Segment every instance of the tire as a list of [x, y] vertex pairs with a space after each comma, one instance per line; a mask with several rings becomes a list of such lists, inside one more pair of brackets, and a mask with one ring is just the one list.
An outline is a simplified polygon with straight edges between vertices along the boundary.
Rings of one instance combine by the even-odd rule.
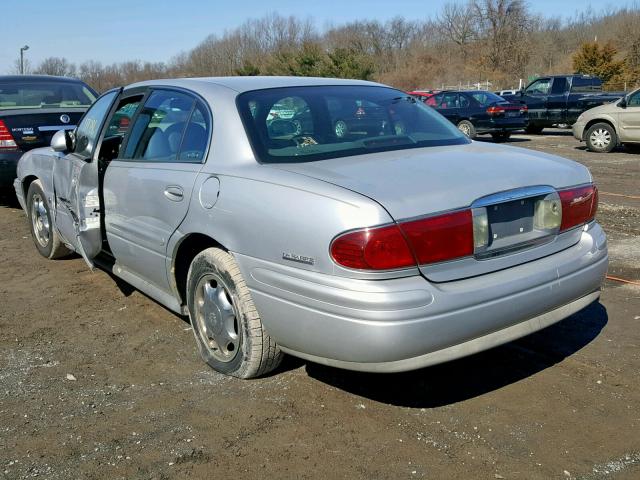
[[194, 257], [188, 272], [187, 283], [187, 300], [191, 325], [202, 357], [209, 366], [220, 373], [246, 379], [261, 376], [275, 369], [281, 362], [283, 354], [274, 341], [265, 330], [237, 264], [230, 254], [218, 248], [208, 248]]
[[526, 134], [531, 134], [535, 135], [543, 133], [542, 132], [544, 127], [536, 125], [533, 125], [529, 124], [525, 129]]
[[348, 126], [345, 121], [341, 120], [339, 120], [335, 122], [334, 128], [334, 132], [337, 138], [343, 138], [347, 136], [349, 131]]
[[597, 123], [588, 128], [585, 138], [586, 145], [589, 151], [600, 153], [607, 153], [612, 151], [617, 145], [617, 136], [614, 128], [609, 123]]
[[457, 127], [460, 131], [462, 131], [465, 135], [471, 139], [475, 139], [477, 135], [477, 134], [476, 130], [474, 126], [470, 121], [466, 120], [461, 120], [463, 121], [458, 122]]
[[32, 238], [37, 249], [42, 256], [49, 259], [58, 259], [70, 255], [72, 252], [65, 246], [54, 225], [49, 205], [43, 190], [42, 185], [40, 180], [34, 180], [30, 185], [27, 194], [27, 209]]
[[497, 132], [491, 134], [493, 139], [493, 141], [497, 143], [506, 141], [511, 137], [511, 133], [509, 132]]

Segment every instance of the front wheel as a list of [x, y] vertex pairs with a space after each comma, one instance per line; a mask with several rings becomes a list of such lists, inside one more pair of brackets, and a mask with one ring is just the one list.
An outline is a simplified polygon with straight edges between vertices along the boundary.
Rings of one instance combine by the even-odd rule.
[[607, 153], [612, 151], [617, 144], [617, 136], [614, 128], [610, 124], [604, 123], [596, 123], [588, 129], [586, 136], [586, 144], [589, 151], [600, 153]]
[[281, 362], [283, 355], [275, 342], [265, 330], [240, 271], [232, 255], [218, 248], [209, 248], [198, 254], [193, 260], [188, 273], [187, 284], [187, 300], [191, 324], [201, 355], [210, 367], [221, 373], [241, 378], [250, 378], [264, 375], [277, 367]]
[[27, 195], [27, 210], [32, 237], [35, 245], [40, 254], [44, 257], [50, 259], [55, 259], [64, 257], [69, 255], [72, 252], [65, 246], [54, 225], [49, 204], [43, 191], [42, 185], [40, 180], [34, 180], [29, 187]]
[[466, 120], [462, 120], [457, 124], [457, 128], [468, 137], [473, 140], [477, 135], [477, 134], [476, 130], [474, 126], [470, 121]]

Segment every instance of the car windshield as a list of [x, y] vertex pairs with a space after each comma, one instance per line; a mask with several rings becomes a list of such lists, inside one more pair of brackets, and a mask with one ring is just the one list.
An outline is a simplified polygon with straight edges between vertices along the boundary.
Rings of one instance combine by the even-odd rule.
[[[258, 160], [265, 163], [295, 163], [312, 161], [384, 151], [435, 146], [465, 144], [470, 141], [456, 128], [439, 114], [407, 94], [391, 88], [372, 86], [312, 86], [308, 87], [289, 87], [250, 91], [238, 96], [237, 105], [250, 141]], [[275, 111], [287, 114], [274, 115]]]
[[505, 99], [491, 92], [481, 91], [471, 93], [471, 95], [475, 100], [483, 106], [487, 106], [492, 104], [501, 102], [505, 102]]
[[8, 83], [0, 83], [0, 109], [27, 109], [73, 107], [88, 107], [95, 101], [96, 97], [86, 86], [79, 82], [75, 83], [69, 82], [39, 81], [31, 83], [16, 82]]

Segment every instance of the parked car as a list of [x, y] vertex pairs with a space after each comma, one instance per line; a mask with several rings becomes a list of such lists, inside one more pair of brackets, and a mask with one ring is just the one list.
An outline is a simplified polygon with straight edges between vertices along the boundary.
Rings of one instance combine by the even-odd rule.
[[16, 177], [16, 166], [23, 153], [37, 147], [48, 146], [54, 133], [61, 129], [73, 129], [81, 116], [98, 95], [89, 86], [79, 80], [60, 77], [33, 75], [20, 75], [18, 76], [0, 76], [0, 194], [11, 189], [13, 181]]
[[[597, 300], [608, 260], [605, 234], [594, 218], [598, 193], [587, 167], [563, 158], [529, 150], [473, 142], [433, 110], [397, 89], [365, 81], [284, 77], [230, 77], [226, 78], [155, 80], [108, 91], [93, 104], [74, 131], [56, 132], [49, 147], [29, 151], [20, 160], [14, 189], [29, 221], [35, 246], [42, 256], [54, 259], [76, 250], [89, 265], [106, 269], [179, 314], [188, 314], [200, 352], [207, 363], [220, 372], [245, 378], [264, 374], [277, 366], [284, 352], [315, 362], [353, 370], [391, 372], [411, 370], [475, 353], [534, 332], [566, 317]], [[368, 113], [386, 114], [387, 131], [353, 136], [336, 135], [331, 109], [348, 111], [359, 103]], [[293, 101], [309, 108], [314, 130], [271, 137], [266, 122], [272, 106]], [[126, 131], [110, 128], [133, 105], [136, 110]]]
[[511, 102], [525, 104], [528, 108], [529, 122], [527, 128], [527, 133], [538, 134], [546, 127], [550, 127], [556, 124], [565, 124], [572, 125], [581, 113], [593, 107], [614, 101], [622, 97], [623, 93], [610, 93], [602, 91], [602, 82], [600, 78], [586, 75], [559, 75], [539, 78], [530, 83], [526, 88], [513, 95], [504, 95], [505, 99]]
[[588, 110], [580, 115], [573, 127], [573, 134], [575, 138], [586, 143], [588, 150], [596, 152], [610, 152], [618, 145], [623, 144], [633, 150], [640, 150], [640, 88], [615, 102], [602, 105]]
[[511, 103], [496, 95], [491, 92], [478, 90], [470, 91], [447, 91], [439, 93], [430, 98], [426, 102], [459, 128], [464, 134], [473, 139], [480, 134], [490, 134], [495, 141], [504, 141], [508, 139], [513, 131], [522, 130], [527, 127], [527, 109], [524, 105]]

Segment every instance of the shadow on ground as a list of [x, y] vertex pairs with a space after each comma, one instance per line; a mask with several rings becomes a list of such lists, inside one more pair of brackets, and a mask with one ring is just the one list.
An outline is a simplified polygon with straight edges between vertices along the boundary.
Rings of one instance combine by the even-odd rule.
[[430, 408], [448, 405], [476, 397], [529, 377], [558, 363], [583, 348], [597, 337], [608, 321], [606, 309], [598, 301], [565, 320], [526, 337], [491, 350], [458, 360], [412, 372], [396, 374], [371, 374], [341, 370], [307, 362], [306, 369], [309, 376], [325, 383], [371, 400], [394, 405], [418, 408]]

